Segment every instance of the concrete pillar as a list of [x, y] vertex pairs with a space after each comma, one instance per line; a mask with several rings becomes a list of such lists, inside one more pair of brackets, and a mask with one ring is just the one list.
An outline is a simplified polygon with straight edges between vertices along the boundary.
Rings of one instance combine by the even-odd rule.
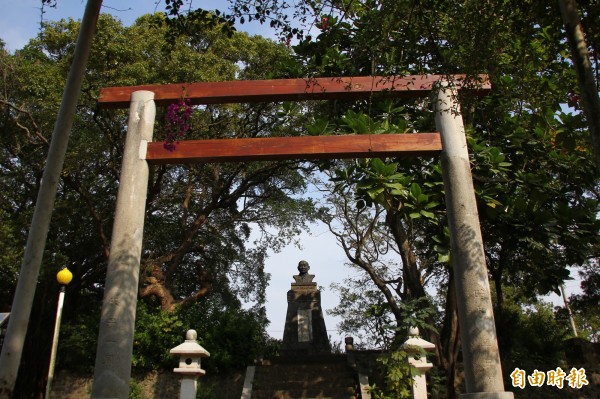
[[460, 395], [460, 399], [512, 399], [513, 394], [504, 390], [487, 270], [471, 173], [465, 132], [455, 91], [446, 84], [442, 84], [434, 105], [436, 125], [441, 134], [443, 148], [441, 157], [452, 253], [452, 263], [455, 276], [456, 292], [467, 394]]
[[46, 162], [40, 185], [22, 262], [5, 338], [0, 355], [0, 399], [12, 398], [20, 364], [43, 256], [58, 186], [59, 185], [73, 120], [80, 95], [83, 80], [102, 3], [102, 0], [88, 0], [86, 5], [71, 64], [54, 128]]
[[246, 372], [241, 398], [242, 399], [251, 399], [252, 395], [252, 391], [254, 378], [256, 370], [256, 366], [248, 366]]
[[135, 318], [146, 199], [149, 173], [145, 155], [146, 143], [152, 140], [153, 128], [155, 117], [154, 93], [147, 91], [137, 91], [132, 94], [128, 124], [128, 129], [125, 146], [111, 242], [111, 250], [108, 263], [97, 350], [93, 384], [91, 398], [96, 399], [114, 398], [119, 399], [127, 399], [129, 394], [129, 383], [131, 375], [131, 366]]

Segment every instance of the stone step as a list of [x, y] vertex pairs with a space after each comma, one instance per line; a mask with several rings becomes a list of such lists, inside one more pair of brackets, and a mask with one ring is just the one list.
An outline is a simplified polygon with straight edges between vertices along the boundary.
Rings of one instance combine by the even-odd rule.
[[288, 364], [298, 364], [302, 365], [319, 364], [328, 364], [347, 363], [346, 355], [322, 354], [317, 355], [308, 355], [286, 356], [281, 356], [273, 358], [263, 360], [263, 365]]
[[253, 391], [263, 391], [267, 392], [284, 391], [295, 391], [314, 390], [319, 392], [328, 393], [355, 393], [355, 386], [346, 384], [340, 385], [324, 385], [319, 386], [311, 385], [305, 385], [283, 384], [272, 385], [263, 385], [253, 386]]
[[358, 397], [354, 395], [350, 395], [324, 396], [321, 395], [313, 397], [307, 397], [301, 396], [297, 397], [291, 396], [287, 394], [270, 394], [264, 395], [260, 394], [255, 396], [253, 393], [252, 399], [357, 399]]
[[308, 380], [316, 382], [329, 379], [336, 378], [340, 379], [347, 378], [353, 379], [355, 374], [349, 371], [339, 372], [315, 372], [311, 373], [307, 372], [297, 372], [275, 373], [271, 373], [263, 370], [255, 372], [255, 379], [260, 379], [280, 381], [284, 380], [287, 381], [308, 381]]
[[276, 394], [260, 395], [256, 396], [253, 394], [251, 399], [357, 399], [357, 396], [353, 395], [349, 396], [320, 396], [315, 396], [314, 398], [308, 397], [294, 397], [287, 394]]
[[264, 366], [256, 365], [257, 371], [259, 370], [272, 373], [286, 373], [290, 372], [313, 373], [323, 372], [326, 373], [334, 373], [345, 372], [349, 370], [354, 370], [346, 364], [340, 364], [338, 365], [276, 365]]
[[307, 356], [281, 357], [264, 360], [256, 367], [252, 391], [252, 399], [357, 399], [356, 388], [356, 378], [354, 370], [348, 366], [345, 355], [319, 355], [317, 356]]
[[301, 373], [320, 373], [343, 372], [351, 370], [347, 364], [333, 364], [311, 365], [298, 365], [286, 364], [284, 365], [277, 364], [273, 365], [267, 365], [257, 366], [257, 371], [265, 371], [276, 373], [288, 373], [292, 372]]
[[297, 390], [293, 389], [277, 390], [252, 390], [252, 399], [327, 399], [355, 399], [356, 397], [354, 390], [345, 392], [344, 390], [340, 390], [333, 392], [328, 392], [315, 389], [311, 389]]
[[332, 394], [353, 394], [356, 392], [354, 386], [350, 385], [351, 386], [343, 386], [321, 387], [309, 386], [285, 387], [281, 387], [263, 386], [253, 387], [253, 391], [260, 392], [292, 392], [296, 393], [301, 392], [325, 393]]
[[323, 378], [321, 379], [312, 378], [308, 379], [283, 377], [278, 378], [271, 376], [267, 378], [255, 378], [254, 381], [258, 386], [292, 386], [296, 387], [315, 386], [321, 387], [332, 386], [355, 386], [355, 378], [350, 376], [342, 377], [333, 376], [328, 379]]
[[296, 387], [311, 386], [326, 386], [330, 385], [335, 386], [353, 386], [355, 382], [355, 378], [349, 375], [347, 376], [333, 376], [329, 378], [322, 377], [316, 378], [299, 378], [291, 376], [271, 376], [255, 377], [254, 381], [263, 386], [267, 386], [288, 385]]

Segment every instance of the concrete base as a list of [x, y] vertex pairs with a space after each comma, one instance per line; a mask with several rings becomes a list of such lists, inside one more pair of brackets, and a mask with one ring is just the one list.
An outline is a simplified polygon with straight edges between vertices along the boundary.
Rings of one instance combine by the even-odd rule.
[[[330, 353], [331, 349], [328, 337], [321, 305], [321, 299], [320, 292], [316, 283], [310, 281], [308, 282], [292, 283], [291, 289], [287, 294], [288, 305], [281, 349], [282, 355], [302, 355], [324, 353]], [[313, 275], [308, 275], [312, 279]], [[299, 276], [294, 276], [294, 278], [299, 278]]]
[[514, 399], [514, 396], [512, 392], [481, 392], [477, 393], [471, 393], [463, 394], [459, 395], [459, 399]]

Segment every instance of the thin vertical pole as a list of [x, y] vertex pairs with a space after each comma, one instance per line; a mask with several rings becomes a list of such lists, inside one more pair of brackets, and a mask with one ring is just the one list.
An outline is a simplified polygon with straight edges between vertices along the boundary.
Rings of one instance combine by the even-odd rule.
[[456, 93], [444, 82], [438, 93], [435, 105], [435, 115], [436, 125], [441, 134], [443, 147], [441, 157], [452, 253], [452, 263], [455, 277], [456, 293], [467, 393], [460, 396], [461, 399], [506, 399], [513, 398], [513, 394], [504, 390], [487, 270], [476, 202], [471, 173], [465, 132]]
[[54, 128], [51, 141], [25, 249], [5, 338], [0, 356], [0, 399], [8, 399], [12, 398], [21, 358], [40, 270], [56, 194], [63, 166], [73, 119], [75, 112], [101, 6], [103, 0], [88, 0], [82, 21], [72, 61]]
[[566, 308], [567, 308], [571, 325], [573, 332], [575, 337], [578, 337], [578, 332], [577, 332], [575, 320], [573, 315], [572, 310], [565, 292], [564, 284], [560, 284], [559, 286], [564, 302]]
[[61, 323], [65, 292], [66, 288], [65, 286], [61, 286], [60, 289], [58, 301], [57, 308], [54, 331], [51, 354], [46, 389], [44, 399], [49, 399], [50, 397], [51, 386], [53, 381], [56, 358], [57, 349]]
[[132, 93], [128, 126], [113, 228], [99, 332], [92, 392], [92, 398], [104, 398], [127, 399], [129, 394], [129, 382], [131, 375], [131, 366], [136, 308], [146, 200], [149, 174], [148, 165], [144, 158], [146, 145], [152, 138], [155, 115], [154, 93], [147, 91], [139, 91]]

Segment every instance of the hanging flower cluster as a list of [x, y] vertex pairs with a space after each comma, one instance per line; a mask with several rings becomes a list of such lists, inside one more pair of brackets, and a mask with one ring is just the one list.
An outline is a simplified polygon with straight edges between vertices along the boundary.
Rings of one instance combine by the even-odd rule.
[[323, 16], [320, 21], [320, 22], [317, 27], [321, 30], [323, 31], [327, 30], [330, 26], [330, 18], [327, 16]]
[[166, 137], [163, 146], [166, 150], [173, 151], [175, 148], [175, 144], [178, 140], [186, 135], [190, 129], [190, 118], [193, 112], [193, 109], [190, 104], [189, 100], [182, 99], [178, 102], [170, 105], [167, 109], [165, 131], [166, 129]]

